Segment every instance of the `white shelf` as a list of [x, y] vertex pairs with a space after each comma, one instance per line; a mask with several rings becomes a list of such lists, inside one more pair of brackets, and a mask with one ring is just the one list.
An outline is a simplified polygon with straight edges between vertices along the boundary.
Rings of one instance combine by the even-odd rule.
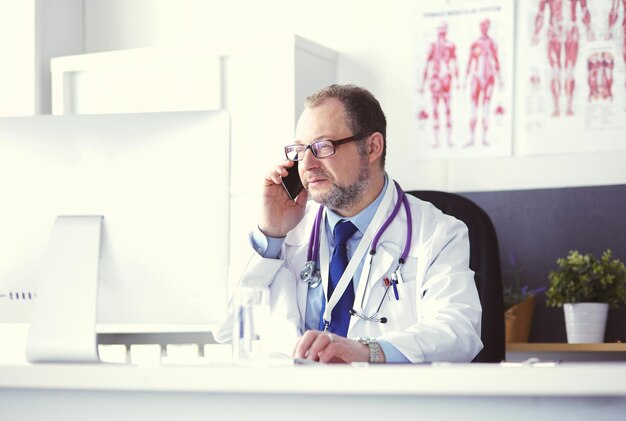
[[524, 361], [530, 358], [537, 358], [543, 361], [626, 361], [626, 343], [600, 343], [580, 344], [558, 343], [506, 343], [506, 361]]

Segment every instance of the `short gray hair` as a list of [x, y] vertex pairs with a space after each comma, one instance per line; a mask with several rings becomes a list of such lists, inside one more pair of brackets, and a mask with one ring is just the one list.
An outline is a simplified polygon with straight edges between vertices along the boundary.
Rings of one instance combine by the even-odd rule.
[[[347, 123], [354, 134], [366, 134], [378, 132], [382, 134], [383, 140], [383, 149], [381, 157], [381, 164], [384, 169], [386, 150], [386, 118], [379, 102], [372, 93], [365, 89], [352, 84], [342, 85], [334, 84], [316, 91], [307, 97], [304, 104], [305, 108], [313, 108], [319, 105], [325, 100], [329, 98], [336, 98], [343, 104], [347, 119]], [[365, 147], [359, 143], [359, 150], [361, 154], [365, 154]]]

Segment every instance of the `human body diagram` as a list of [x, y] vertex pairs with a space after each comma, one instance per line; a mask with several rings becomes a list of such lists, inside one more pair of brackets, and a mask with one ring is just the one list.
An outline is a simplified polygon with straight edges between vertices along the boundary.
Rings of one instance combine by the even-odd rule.
[[614, 64], [613, 55], [607, 51], [605, 51], [592, 53], [587, 59], [589, 92], [588, 101], [590, 102], [596, 100], [613, 100], [613, 95], [612, 89], [613, 81], [613, 72]]
[[432, 108], [433, 132], [435, 141], [432, 146], [435, 148], [439, 147], [440, 129], [440, 106], [443, 105], [445, 114], [446, 134], [446, 142], [448, 146], [453, 146], [451, 135], [452, 130], [451, 107], [451, 94], [452, 78], [456, 79], [456, 86], [458, 90], [458, 83], [459, 73], [456, 55], [456, 45], [447, 39], [447, 33], [448, 27], [446, 23], [442, 23], [438, 28], [438, 37], [436, 41], [431, 44], [429, 48], [421, 85], [419, 92], [424, 94], [427, 82], [431, 94]]
[[626, 25], [623, 16], [626, 0], [532, 0], [518, 3], [518, 23], [527, 41], [519, 43], [516, 79], [518, 86], [516, 93], [516, 125], [520, 132], [518, 153], [531, 155], [538, 154], [613, 150], [626, 148], [624, 111], [626, 111], [626, 92], [623, 79], [626, 71], [623, 54]]
[[582, 22], [585, 27], [588, 41], [593, 41], [595, 37], [591, 27], [591, 15], [587, 6], [587, 0], [540, 0], [538, 13], [535, 18], [534, 31], [532, 39], [533, 46], [539, 44], [540, 34], [544, 24], [546, 8], [549, 14], [547, 33], [547, 55], [551, 73], [550, 87], [553, 99], [553, 107], [552, 116], [557, 117], [561, 114], [560, 99], [562, 90], [565, 90], [565, 113], [570, 116], [574, 115], [573, 106], [573, 100], [576, 82], [575, 77], [575, 68], [578, 56], [580, 41], [577, 12], [580, 5]]
[[[432, 111], [430, 116], [423, 110], [417, 116], [422, 120], [432, 117], [434, 142], [431, 146], [438, 149], [441, 145], [441, 128], [445, 118], [445, 128], [446, 144], [449, 148], [454, 146], [452, 133], [454, 122], [469, 116], [469, 126], [470, 140], [464, 144], [465, 147], [474, 145], [479, 116], [482, 124], [482, 144], [489, 145], [487, 137], [491, 110], [490, 106], [496, 84], [502, 85], [497, 43], [489, 34], [490, 22], [488, 18], [480, 21], [480, 36], [471, 43], [467, 42], [463, 51], [467, 51], [467, 63], [465, 69], [463, 86], [465, 94], [469, 96], [469, 108], [466, 97], [460, 101], [455, 97], [453, 105], [453, 91], [460, 89], [459, 61], [457, 43], [448, 38], [448, 25], [445, 21], [437, 27], [437, 39], [430, 44], [424, 66], [419, 92], [425, 94], [427, 85], [430, 92]], [[455, 121], [454, 117], [455, 109], [458, 114]]]
[[498, 51], [496, 42], [489, 35], [490, 22], [488, 18], [480, 22], [481, 35], [477, 40], [472, 43], [466, 69], [465, 78], [465, 85], [469, 81], [471, 109], [470, 122], [470, 140], [465, 146], [471, 146], [475, 144], [475, 135], [478, 118], [479, 108], [482, 115], [482, 141], [483, 145], [488, 146], [487, 133], [488, 133], [490, 114], [490, 106], [496, 80], [501, 87], [502, 81], [500, 75], [500, 66], [498, 56]]
[[[612, 0], [612, 6], [609, 13], [608, 22], [608, 29], [605, 38], [608, 39], [613, 39], [613, 28], [617, 22], [619, 13], [620, 0]], [[622, 51], [624, 64], [626, 65], [626, 0], [621, 0], [623, 16], [621, 26], [622, 24]], [[626, 78], [624, 82], [626, 88]]]

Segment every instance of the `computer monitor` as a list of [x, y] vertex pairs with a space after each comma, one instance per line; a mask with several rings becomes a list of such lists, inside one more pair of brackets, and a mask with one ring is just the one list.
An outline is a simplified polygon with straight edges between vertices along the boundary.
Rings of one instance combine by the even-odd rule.
[[[101, 216], [97, 286], [96, 333], [118, 333], [210, 330], [222, 321], [226, 311], [229, 223], [229, 116], [223, 111], [50, 116], [0, 118], [0, 319], [0, 323], [28, 323], [41, 297], [38, 292], [47, 281], [50, 256], [63, 258], [64, 247], [51, 246], [51, 236], [58, 216]], [[52, 303], [58, 307], [72, 305], [72, 301], [89, 303], [94, 297], [72, 297], [69, 303]], [[54, 296], [71, 296], [72, 291], [57, 291]]]

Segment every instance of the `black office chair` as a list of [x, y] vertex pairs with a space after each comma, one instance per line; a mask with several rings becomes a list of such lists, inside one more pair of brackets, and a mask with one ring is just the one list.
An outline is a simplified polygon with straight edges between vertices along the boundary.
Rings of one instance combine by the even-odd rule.
[[484, 347], [472, 362], [499, 362], [505, 359], [504, 315], [501, 270], [498, 243], [496, 232], [491, 220], [485, 211], [469, 199], [456, 194], [438, 191], [407, 191], [406, 193], [431, 203], [445, 213], [455, 217], [466, 224], [469, 232], [470, 252], [470, 267], [475, 273], [475, 280], [482, 307], [482, 323], [481, 330]]

